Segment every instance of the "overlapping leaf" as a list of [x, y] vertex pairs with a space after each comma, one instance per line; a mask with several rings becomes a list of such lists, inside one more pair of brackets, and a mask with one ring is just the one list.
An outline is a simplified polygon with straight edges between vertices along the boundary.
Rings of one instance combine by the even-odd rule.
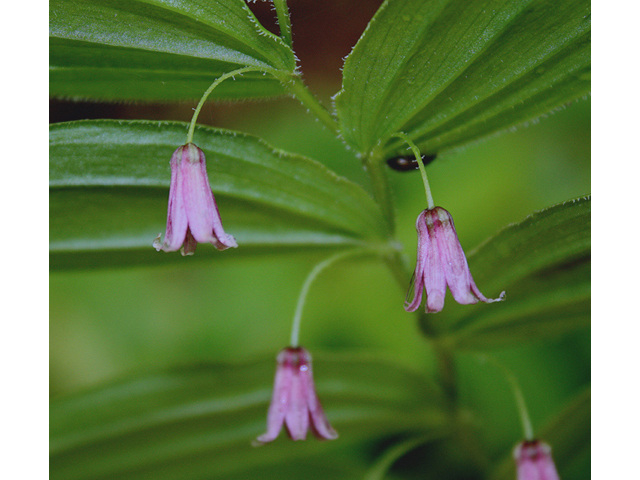
[[[187, 125], [182, 123], [98, 120], [53, 124], [50, 130], [50, 230], [51, 267], [56, 267], [165, 261], [174, 255], [156, 253], [150, 245], [157, 233], [164, 232], [170, 175], [169, 161], [174, 150], [185, 142]], [[206, 155], [210, 181], [217, 200], [226, 230], [235, 236], [240, 246], [233, 254], [250, 251], [252, 247], [270, 247], [351, 246], [380, 241], [388, 235], [378, 207], [361, 187], [335, 174], [322, 165], [309, 159], [275, 150], [255, 137], [234, 132], [201, 127], [196, 130], [194, 140]], [[224, 255], [205, 245], [198, 250], [196, 257], [217, 254]]]
[[335, 100], [343, 138], [360, 152], [368, 153], [375, 148], [382, 148], [382, 155], [390, 156], [392, 152], [400, 153], [401, 140], [386, 141], [395, 133], [403, 130], [426, 153], [435, 153], [533, 119], [590, 92], [590, 2], [586, 0], [565, 0], [558, 2], [542, 0], [386, 0], [345, 62], [342, 91]]
[[[322, 465], [318, 460], [323, 454], [347, 447], [364, 439], [404, 432], [425, 432], [442, 429], [446, 420], [441, 393], [422, 376], [381, 360], [347, 357], [327, 359], [317, 358], [314, 363], [317, 390], [329, 419], [341, 436], [334, 442], [307, 441], [294, 443], [284, 437], [259, 448], [252, 447], [250, 442], [266, 428], [266, 413], [271, 395], [274, 361], [270, 358], [258, 363], [243, 365], [204, 365], [144, 376], [52, 403], [50, 412], [51, 428], [51, 478], [69, 480], [117, 478], [121, 479], [194, 480], [208, 478], [252, 478], [250, 474], [263, 471], [297, 474], [288, 478], [328, 478], [340, 469], [340, 459], [332, 455], [332, 465]], [[304, 465], [317, 463], [313, 470], [304, 470]], [[340, 455], [348, 468], [350, 458], [346, 455]]]
[[[50, 92], [51, 96], [113, 100], [157, 100], [198, 99], [212, 82], [223, 74], [245, 66], [254, 66], [273, 71], [286, 77], [295, 70], [295, 58], [291, 48], [260, 25], [243, 0], [51, 0], [50, 5]], [[284, 93], [283, 87], [273, 76], [252, 72], [223, 83], [212, 93], [212, 98], [241, 98], [271, 96]]]
[[500, 303], [463, 306], [448, 301], [447, 307], [439, 316], [437, 324], [442, 325], [445, 337], [457, 348], [482, 349], [560, 335], [574, 329], [589, 326], [590, 317], [590, 196], [563, 203], [534, 214], [518, 224], [509, 226], [469, 255], [470, 268], [480, 290], [488, 296], [495, 297], [502, 290], [506, 290], [506, 300]]

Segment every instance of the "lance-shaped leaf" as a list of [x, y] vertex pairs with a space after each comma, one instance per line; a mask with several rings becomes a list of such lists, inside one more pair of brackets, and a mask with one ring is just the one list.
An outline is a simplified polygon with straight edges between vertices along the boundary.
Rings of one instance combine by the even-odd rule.
[[[320, 442], [311, 438], [304, 442], [292, 442], [283, 434], [274, 443], [257, 448], [250, 444], [264, 430], [272, 386], [275, 363], [271, 356], [259, 362], [242, 365], [203, 365], [143, 376], [68, 398], [53, 401], [50, 411], [51, 479], [80, 480], [115, 478], [126, 480], [146, 478], [160, 480], [219, 478], [257, 478], [249, 474], [264, 469], [285, 472], [292, 465], [310, 463], [321, 455], [336, 466], [349, 459], [348, 449], [362, 440], [409, 432], [427, 432], [446, 428], [447, 416], [440, 391], [423, 376], [383, 360], [350, 356], [326, 358], [316, 355], [314, 362], [317, 391], [327, 415], [341, 436], [336, 442]], [[308, 470], [290, 478], [345, 478], [331, 476], [335, 466], [320, 466], [323, 476]]]
[[395, 132], [403, 131], [426, 153], [436, 153], [533, 119], [590, 92], [590, 2], [586, 0], [564, 0], [560, 2], [540, 0], [387, 0], [373, 18], [360, 40], [345, 62], [342, 89], [335, 102], [344, 139], [363, 154], [380, 147], [382, 156], [406, 153], [406, 148], [398, 138], [388, 141]]
[[[223, 74], [248, 65], [272, 71], [284, 79], [295, 70], [295, 58], [291, 48], [260, 25], [243, 0], [51, 0], [50, 5], [50, 96], [115, 100], [161, 100], [198, 99], [212, 82]], [[221, 84], [212, 94], [212, 98], [241, 98], [271, 96], [285, 93], [282, 84], [271, 75], [251, 71]]]
[[[170, 176], [169, 161], [174, 150], [185, 142], [187, 123], [99, 120], [53, 124], [50, 129], [50, 246], [52, 268], [88, 265], [141, 263], [167, 261], [179, 255], [157, 253], [151, 245], [155, 236], [165, 229]], [[254, 247], [351, 247], [385, 240], [388, 235], [379, 208], [362, 188], [310, 159], [276, 150], [255, 137], [235, 132], [201, 127], [195, 130], [194, 141], [205, 152], [210, 183], [214, 192], [226, 231], [234, 235], [240, 247], [234, 253], [249, 252]], [[194, 258], [223, 253], [202, 245]]]
[[457, 348], [482, 349], [530, 341], [559, 335], [590, 325], [590, 196], [566, 202], [533, 214], [520, 223], [509, 226], [468, 255], [469, 265], [477, 284], [486, 294], [506, 290], [506, 301], [497, 304], [468, 306], [449, 304], [430, 325], [442, 326], [441, 334]]

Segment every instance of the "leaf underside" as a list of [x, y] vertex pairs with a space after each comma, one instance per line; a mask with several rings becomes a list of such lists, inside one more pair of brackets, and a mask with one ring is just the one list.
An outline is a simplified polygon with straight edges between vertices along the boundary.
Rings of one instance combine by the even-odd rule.
[[[272, 469], [281, 473], [287, 464], [303, 465], [317, 463], [325, 479], [333, 470], [318, 461], [333, 451], [332, 459], [336, 463], [335, 451], [368, 438], [403, 432], [426, 432], [441, 429], [446, 420], [441, 393], [422, 376], [381, 360], [352, 357], [330, 359], [317, 358], [314, 363], [317, 390], [328, 418], [341, 435], [339, 442], [290, 442], [283, 431], [275, 442], [256, 449], [250, 442], [264, 431], [266, 414], [271, 396], [274, 362], [272, 358], [246, 365], [203, 365], [143, 376], [53, 402], [50, 410], [51, 430], [51, 478], [69, 480], [118, 478], [123, 480], [148, 478], [173, 480], [210, 478], [215, 471], [216, 478], [254, 478], [250, 474]], [[345, 457], [345, 471], [350, 472], [349, 456]], [[359, 464], [356, 468], [361, 475], [367, 466]]]
[[[281, 73], [283, 78], [295, 72], [295, 58], [291, 48], [260, 25], [243, 0], [177, 0], [125, 0], [51, 0], [50, 5], [50, 96], [57, 97], [115, 100], [159, 101], [198, 99], [213, 81], [221, 75], [245, 66], [253, 66]], [[287, 93], [280, 83], [271, 75], [251, 72], [224, 82], [212, 93], [210, 98], [232, 99], [268, 97]]]
[[[158, 253], [150, 246], [156, 235], [165, 229], [170, 176], [169, 161], [174, 150], [184, 142], [187, 124], [173, 122], [122, 121], [97, 120], [54, 124], [50, 130], [50, 234], [51, 268], [61, 268], [165, 261], [178, 254]], [[200, 246], [195, 256], [241, 254], [256, 248], [352, 247], [370, 242], [379, 242], [388, 236], [380, 211], [371, 198], [361, 187], [335, 174], [322, 165], [310, 159], [276, 150], [255, 137], [235, 132], [199, 127], [195, 133], [195, 140], [206, 156], [210, 182], [217, 201], [226, 231], [234, 235], [240, 246], [232, 251], [218, 252], [208, 245]]]
[[475, 0], [462, 2], [447, 0], [396, 0], [385, 2], [345, 62], [342, 89], [335, 101], [343, 138], [361, 153], [368, 153], [379, 147], [384, 158], [407, 153], [405, 144], [389, 136], [401, 131], [407, 134], [425, 154], [437, 153], [532, 120], [575, 99], [585, 96], [590, 90], [590, 2], [586, 0], [567, 0], [560, 2], [545, 0]]

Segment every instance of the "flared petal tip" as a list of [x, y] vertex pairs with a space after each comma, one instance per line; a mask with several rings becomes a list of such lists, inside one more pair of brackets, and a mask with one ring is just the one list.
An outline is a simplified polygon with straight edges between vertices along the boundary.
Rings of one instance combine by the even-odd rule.
[[233, 236], [229, 234], [225, 234], [222, 238], [222, 236], [216, 239], [214, 245], [217, 249], [221, 251], [230, 248], [237, 248], [238, 246], [237, 242]]
[[339, 434], [334, 430], [332, 428], [328, 435], [327, 435], [322, 438], [329, 440], [334, 440], [338, 438], [339, 438]]
[[276, 439], [278, 435], [274, 436], [266, 433], [262, 435], [261, 435], [252, 441], [251, 444], [253, 447], [257, 447], [262, 446]]
[[405, 301], [404, 306], [405, 311], [409, 312], [413, 312], [416, 311], [419, 306], [419, 304], [416, 305], [414, 302], [411, 302]]
[[321, 440], [333, 440], [338, 438], [338, 434], [330, 424], [317, 398], [315, 398], [314, 403], [316, 408], [310, 411], [311, 423], [310, 425], [313, 432], [316, 437]]
[[[161, 234], [157, 234], [159, 235], [154, 239], [152, 246], [158, 251], [171, 252], [178, 250], [178, 246], [172, 246], [168, 240], [166, 234], [164, 242], [161, 239]], [[180, 249], [182, 253], [182, 248], [180, 248]]]
[[318, 425], [315, 423], [312, 424], [312, 430], [314, 434], [318, 439], [323, 440], [334, 440], [339, 437], [338, 433], [331, 427], [326, 419], [325, 419], [322, 425], [318, 429]]
[[154, 240], [152, 246], [158, 251], [162, 250], [163, 246], [161, 240], [161, 233], [159, 233], [157, 237]]
[[489, 303], [500, 302], [504, 301], [506, 298], [506, 291], [502, 291], [499, 296], [498, 298], [492, 299], [486, 299], [485, 303]]

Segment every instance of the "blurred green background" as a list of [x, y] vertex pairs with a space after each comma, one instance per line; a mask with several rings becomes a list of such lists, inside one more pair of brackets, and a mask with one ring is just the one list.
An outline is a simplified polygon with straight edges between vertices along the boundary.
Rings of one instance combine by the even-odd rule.
[[[226, 251], [213, 259], [194, 262], [178, 255], [172, 265], [52, 273], [50, 280], [51, 390], [53, 397], [103, 382], [127, 373], [202, 360], [243, 361], [268, 352], [275, 353], [286, 344], [299, 290], [312, 266], [327, 255], [322, 252], [270, 253], [238, 258]], [[590, 192], [590, 102], [585, 99], [515, 132], [503, 134], [464, 149], [440, 155], [428, 168], [435, 201], [454, 215], [462, 246], [468, 251], [501, 228], [547, 206]], [[401, 290], [384, 265], [371, 260], [356, 260], [333, 267], [321, 275], [312, 289], [303, 314], [302, 343], [315, 352], [372, 351], [404, 362], [415, 368], [433, 369], [428, 343], [421, 338], [415, 317], [402, 309], [405, 291]], [[550, 342], [495, 352], [518, 374], [529, 403], [534, 424], [538, 426], [589, 380], [589, 332], [581, 332]], [[342, 174], [366, 185], [366, 177], [357, 159], [291, 99], [243, 106], [232, 116], [233, 107], [224, 106], [227, 127], [258, 134], [276, 147], [315, 158]], [[471, 355], [462, 355], [459, 361], [463, 398], [482, 410], [482, 420], [494, 435], [488, 440], [496, 445], [519, 437], [519, 425], [508, 385], [490, 366], [483, 366]], [[424, 208], [424, 192], [418, 172], [389, 172], [397, 207], [397, 234], [411, 263], [415, 257], [416, 237], [414, 225], [417, 214]]]
[[[328, 253], [318, 252], [270, 252], [237, 258], [229, 251], [198, 262], [178, 255], [170, 265], [109, 269], [53, 272], [50, 277], [50, 384], [52, 397], [58, 397], [134, 373], [172, 365], [203, 361], [240, 362], [275, 353], [287, 344], [297, 297], [308, 272]], [[457, 151], [443, 152], [427, 169], [436, 203], [452, 212], [462, 245], [468, 251], [509, 223], [520, 221], [532, 212], [590, 192], [590, 101], [586, 98], [518, 130], [502, 134]], [[430, 347], [419, 331], [416, 318], [402, 309], [405, 294], [384, 265], [372, 260], [355, 260], [335, 265], [321, 275], [312, 288], [302, 316], [301, 342], [315, 354], [338, 352], [370, 352], [402, 362], [414, 369], [430, 372], [435, 369]], [[357, 158], [294, 100], [285, 98], [267, 102], [206, 106], [199, 122], [251, 133], [284, 150], [306, 155], [368, 188], [366, 176]], [[520, 381], [535, 428], [543, 425], [590, 382], [590, 332], [581, 330], [563, 338], [491, 352], [513, 371]], [[461, 400], [472, 413], [490, 450], [496, 455], [520, 439], [521, 433], [512, 393], [502, 374], [469, 353], [458, 356]], [[345, 6], [339, 16], [333, 11], [324, 14], [353, 23], [350, 36], [338, 39], [334, 47], [319, 54], [312, 46], [322, 32], [305, 32], [304, 10], [291, 4], [295, 46], [310, 86], [327, 103], [339, 87], [339, 64], [378, 5], [367, 1], [357, 17]], [[52, 121], [101, 117], [190, 120], [192, 105], [102, 105], [52, 101]], [[423, 186], [418, 172], [389, 172], [397, 213], [397, 235], [411, 264], [416, 257], [415, 218], [425, 206]], [[563, 472], [576, 479], [588, 472], [588, 458], [579, 458]], [[490, 297], [500, 292], [483, 292]]]
[[[180, 258], [172, 266], [74, 272], [54, 272], [51, 277], [51, 343], [52, 392], [56, 394], [99, 382], [132, 368], [170, 364], [195, 358], [220, 359], [242, 359], [253, 354], [276, 349], [286, 341], [299, 288], [315, 262], [324, 257], [322, 253], [276, 253], [236, 259], [226, 251], [213, 259], [196, 262]], [[514, 133], [503, 134], [460, 151], [441, 154], [428, 168], [436, 203], [448, 209], [454, 217], [463, 247], [468, 251], [501, 228], [547, 206], [590, 192], [590, 102], [586, 99]], [[423, 358], [425, 349], [412, 316], [400, 308], [404, 295], [381, 263], [359, 261], [327, 270], [313, 288], [305, 312], [302, 332], [305, 343], [327, 349], [376, 349], [411, 360]], [[366, 177], [357, 159], [336, 139], [290, 99], [253, 105], [253, 115], [226, 116], [231, 128], [259, 135], [278, 148], [316, 158], [341, 174], [366, 185]], [[397, 234], [412, 262], [415, 257], [416, 236], [414, 227], [416, 215], [424, 208], [424, 192], [418, 172], [389, 172], [397, 207]]]

